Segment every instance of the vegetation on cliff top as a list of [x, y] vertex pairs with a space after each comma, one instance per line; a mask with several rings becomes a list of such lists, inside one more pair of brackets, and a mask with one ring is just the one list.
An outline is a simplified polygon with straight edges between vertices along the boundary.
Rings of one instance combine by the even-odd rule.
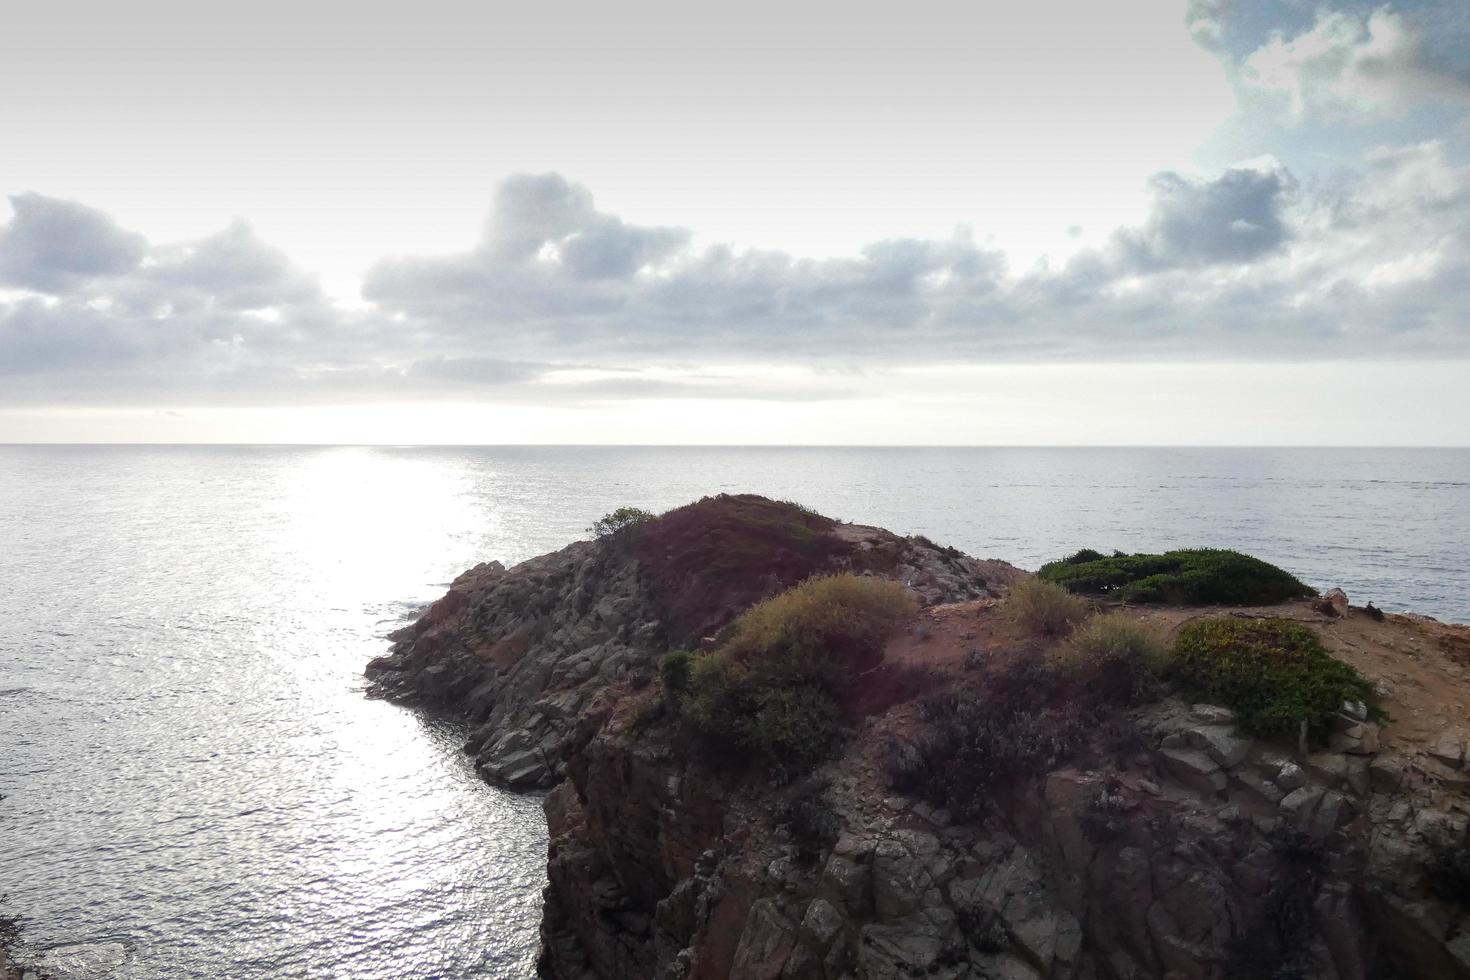
[[1362, 702], [1377, 714], [1378, 697], [1373, 685], [1354, 668], [1330, 656], [1311, 627], [1281, 619], [1247, 620], [1222, 617], [1202, 620], [1186, 625], [1177, 638], [1170, 668], [1171, 678], [1194, 697], [1234, 708], [1246, 728], [1260, 735], [1293, 738], [1304, 721], [1310, 736], [1318, 741], [1326, 737], [1333, 716], [1344, 702]]
[[[817, 762], [831, 752], [842, 724], [837, 695], [853, 675], [879, 662], [886, 639], [916, 615], [916, 602], [900, 584], [886, 580], [845, 574], [813, 578], [751, 608], [735, 622], [727, 640], [714, 651], [695, 656], [689, 665], [687, 688], [680, 701], [684, 716], [701, 732], [722, 746], [757, 752], [774, 762], [799, 768]], [[683, 673], [676, 662], [666, 662], [665, 677]]]
[[1248, 555], [1225, 549], [1186, 549], [1157, 554], [1116, 555], [1109, 557], [1085, 548], [1068, 558], [1044, 565], [1037, 573], [1039, 578], [1055, 583], [1075, 593], [1116, 598], [1130, 602], [1185, 605], [1244, 605], [1269, 604], [1314, 595], [1313, 590], [1282, 569]]
[[1039, 636], [1053, 638], [1064, 636], [1085, 619], [1089, 612], [1088, 604], [1065, 589], [1049, 581], [1033, 577], [1018, 582], [1011, 590], [1003, 607], [1006, 617], [1023, 630]]

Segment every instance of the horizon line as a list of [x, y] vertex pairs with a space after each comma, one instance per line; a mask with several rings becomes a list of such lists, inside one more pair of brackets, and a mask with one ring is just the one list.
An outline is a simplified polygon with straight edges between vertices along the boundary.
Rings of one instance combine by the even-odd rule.
[[72, 441], [0, 442], [0, 448], [277, 448], [498, 449], [564, 448], [569, 449], [1258, 449], [1415, 450], [1470, 450], [1470, 444], [1403, 444], [1211, 443], [915, 443], [591, 443], [551, 442], [541, 443], [283, 442], [162, 442], [122, 441], [100, 442]]

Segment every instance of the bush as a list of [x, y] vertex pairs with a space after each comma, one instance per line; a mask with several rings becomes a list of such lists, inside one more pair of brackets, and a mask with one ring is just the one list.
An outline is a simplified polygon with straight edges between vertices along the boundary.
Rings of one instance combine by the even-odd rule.
[[692, 658], [687, 693], [683, 702], [685, 715], [698, 730], [725, 746], [757, 751], [778, 764], [805, 767], [829, 755], [842, 728], [837, 696], [853, 674], [879, 662], [885, 641], [917, 613], [916, 603], [900, 584], [880, 579], [838, 575], [814, 578], [751, 608], [735, 622], [725, 642], [717, 650]]
[[674, 651], [667, 654], [660, 663], [660, 671], [663, 687], [664, 698], [668, 703], [676, 705], [681, 701], [689, 686], [691, 669], [691, 655], [686, 651]]
[[1247, 555], [1224, 549], [1194, 549], [1155, 554], [1117, 555], [1105, 558], [1088, 549], [1042, 567], [1036, 575], [1076, 593], [1111, 597], [1139, 603], [1248, 605], [1276, 603], [1315, 594], [1310, 588], [1280, 568]]
[[1431, 891], [1441, 899], [1463, 907], [1470, 907], [1470, 846], [1463, 842], [1450, 845], [1443, 845], [1432, 848], [1425, 862], [1428, 881]]
[[1048, 637], [1063, 636], [1086, 617], [1088, 610], [1086, 603], [1058, 585], [1035, 577], [1023, 579], [1013, 587], [1003, 606], [1005, 614], [1021, 628], [1031, 633]]
[[634, 507], [625, 506], [616, 509], [594, 522], [587, 530], [596, 537], [601, 538], [616, 535], [635, 527], [655, 517], [651, 512]]
[[1362, 701], [1380, 718], [1375, 687], [1349, 665], [1330, 657], [1311, 628], [1282, 619], [1243, 620], [1230, 618], [1211, 618], [1188, 624], [1177, 637], [1171, 669], [1172, 676], [1196, 698], [1233, 707], [1249, 731], [1268, 736], [1294, 737], [1305, 720], [1310, 737], [1320, 742], [1325, 737], [1334, 714], [1345, 701]]
[[919, 795], [967, 820], [982, 814], [995, 790], [1049, 770], [1079, 749], [1097, 722], [1093, 707], [1084, 701], [1058, 697], [1057, 677], [1038, 658], [1015, 662], [989, 676], [986, 687], [976, 690], [947, 691], [926, 701], [922, 707], [927, 729], [916, 746], [897, 746], [890, 757], [889, 775], [896, 790]]
[[777, 823], [786, 828], [791, 837], [799, 863], [810, 866], [815, 863], [836, 844], [842, 829], [842, 824], [828, 797], [828, 785], [813, 779], [808, 779], [794, 787], [790, 794], [778, 804], [774, 814]]
[[1154, 632], [1142, 624], [1124, 615], [1116, 613], [1095, 617], [1050, 653], [1048, 661], [1054, 670], [1093, 690], [1095, 695], [1120, 704], [1128, 704], [1150, 699], [1156, 692], [1167, 662], [1165, 647]]

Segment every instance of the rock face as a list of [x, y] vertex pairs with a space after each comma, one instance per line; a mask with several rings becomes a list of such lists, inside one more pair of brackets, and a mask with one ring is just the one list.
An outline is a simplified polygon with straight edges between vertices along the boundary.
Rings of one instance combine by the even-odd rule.
[[577, 750], [578, 723], [606, 711], [613, 689], [647, 685], [667, 650], [697, 647], [747, 607], [815, 574], [845, 571], [879, 575], [905, 582], [925, 604], [997, 595], [1023, 573], [1006, 563], [973, 559], [918, 538], [904, 538], [876, 528], [841, 524], [786, 503], [744, 495], [707, 498], [628, 532], [571, 546], [507, 569], [497, 563], [482, 564], [462, 574], [416, 623], [397, 634], [391, 653], [369, 664], [370, 696], [452, 709], [478, 724], [467, 746], [485, 778], [517, 790], [552, 786], [566, 773], [566, 759]]
[[[480, 723], [471, 745], [486, 776], [515, 786], [555, 786], [544, 801], [550, 836], [540, 975], [548, 980], [983, 980], [1309, 977], [1333, 980], [1422, 977], [1470, 980], [1470, 912], [1438, 899], [1427, 887], [1424, 859], [1431, 846], [1465, 842], [1470, 819], [1464, 733], [1452, 728], [1414, 752], [1396, 746], [1393, 723], [1381, 730], [1362, 705], [1344, 704], [1327, 746], [1270, 745], [1248, 736], [1225, 707], [1166, 699], [1122, 715], [1116, 731], [1059, 767], [996, 792], [984, 819], [969, 823], [889, 789], [884, 760], [913, 736], [911, 705], [885, 705], [857, 723], [844, 754], [796, 784], [759, 767], [715, 766], [672, 721], [639, 721], [659, 696], [654, 664], [666, 649], [698, 646], [744, 607], [813, 573], [845, 569], [892, 576], [909, 584], [929, 606], [924, 629], [893, 643], [932, 657], [942, 631], [957, 639], [948, 682], [981, 683], [1006, 631], [986, 597], [1021, 573], [874, 529], [837, 525], [757, 497], [706, 500], [634, 538], [581, 543], [509, 570], [491, 564], [470, 571], [369, 670], [383, 696], [452, 707]], [[713, 539], [691, 532], [712, 521]]]

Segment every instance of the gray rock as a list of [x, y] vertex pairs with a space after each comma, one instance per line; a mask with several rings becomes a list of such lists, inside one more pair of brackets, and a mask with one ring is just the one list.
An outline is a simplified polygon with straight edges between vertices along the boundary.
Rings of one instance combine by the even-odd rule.
[[1194, 749], [1169, 748], [1158, 751], [1156, 761], [1160, 769], [1175, 780], [1200, 792], [1208, 794], [1217, 794], [1223, 792], [1227, 785], [1227, 778], [1218, 764], [1205, 753]]
[[1279, 806], [1282, 815], [1298, 826], [1305, 828], [1313, 813], [1315, 808], [1326, 792], [1323, 789], [1311, 786], [1303, 786], [1293, 791], [1283, 798]]
[[1281, 789], [1289, 793], [1305, 785], [1308, 777], [1301, 767], [1291, 762], [1285, 762], [1279, 769], [1275, 777], [1275, 784]]
[[1208, 704], [1196, 704], [1191, 706], [1190, 712], [1193, 719], [1198, 722], [1208, 725], [1234, 725], [1236, 721], [1236, 716], [1234, 712], [1226, 707]]
[[1187, 730], [1186, 735], [1193, 747], [1204, 750], [1217, 764], [1228, 769], [1244, 761], [1252, 745], [1252, 741], [1235, 735], [1233, 729], [1227, 726], [1200, 726]]
[[1435, 746], [1429, 750], [1429, 755], [1454, 768], [1459, 768], [1464, 760], [1464, 737], [1456, 732], [1442, 736]]
[[795, 931], [790, 921], [781, 914], [774, 900], [762, 897], [753, 903], [747, 916], [742, 934], [731, 964], [729, 980], [762, 980], [777, 976], [795, 944]]
[[1327, 791], [1322, 796], [1311, 819], [1309, 831], [1316, 838], [1323, 839], [1329, 836], [1350, 817], [1350, 810], [1344, 797], [1335, 791]]
[[1248, 768], [1239, 768], [1230, 772], [1229, 778], [1232, 782], [1242, 787], [1272, 805], [1279, 803], [1285, 794], [1276, 784]]
[[1371, 788], [1376, 791], [1383, 792], [1391, 792], [1397, 790], [1404, 784], [1407, 772], [1404, 766], [1397, 760], [1381, 756], [1372, 760], [1368, 766], [1368, 772]]
[[829, 902], [819, 897], [809, 905], [800, 925], [801, 937], [819, 953], [824, 953], [844, 928], [845, 919], [841, 912]]

